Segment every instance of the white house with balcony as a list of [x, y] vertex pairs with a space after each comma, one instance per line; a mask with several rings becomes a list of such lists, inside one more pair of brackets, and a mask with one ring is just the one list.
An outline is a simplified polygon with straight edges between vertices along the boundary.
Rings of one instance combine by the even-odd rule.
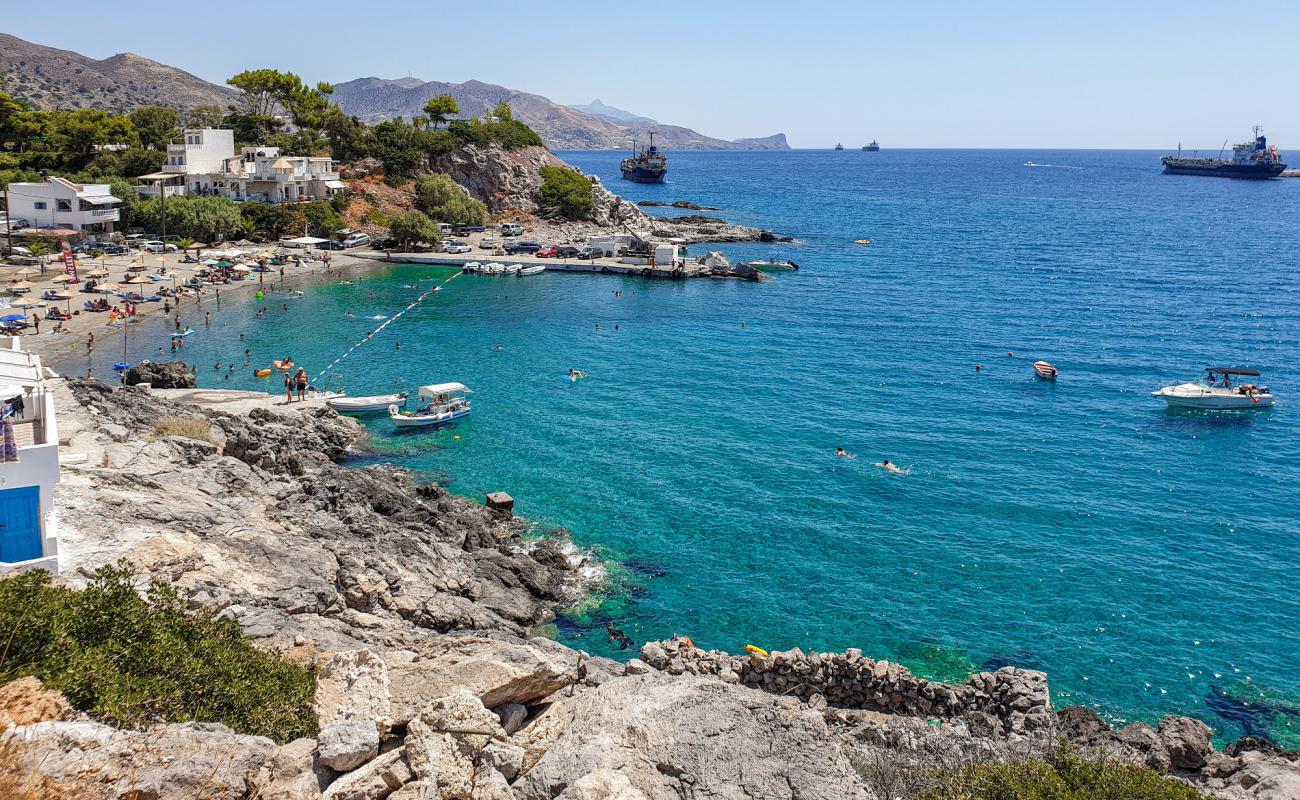
[[235, 200], [257, 200], [274, 203], [329, 199], [338, 191], [347, 187], [340, 179], [336, 163], [329, 157], [283, 156], [277, 147], [244, 147], [239, 155], [226, 159], [222, 175], [217, 179], [216, 192]]
[[20, 337], [0, 337], [0, 403], [3, 409], [0, 429], [0, 574], [17, 569], [35, 567], [58, 573], [58, 534], [54, 500], [55, 485], [60, 481], [59, 442], [53, 394], [46, 382], [55, 375], [43, 367], [40, 357], [23, 350]]
[[59, 177], [48, 177], [44, 183], [10, 183], [5, 195], [10, 216], [16, 220], [26, 220], [30, 227], [73, 230], [84, 237], [111, 234], [120, 218], [121, 200], [112, 195], [109, 184], [77, 184]]
[[139, 176], [139, 193], [146, 197], [158, 197], [164, 190], [168, 197], [189, 194], [213, 194], [213, 176], [222, 171], [225, 161], [236, 153], [233, 130], [205, 128], [201, 129], [188, 129], [168, 144], [166, 162], [159, 172]]

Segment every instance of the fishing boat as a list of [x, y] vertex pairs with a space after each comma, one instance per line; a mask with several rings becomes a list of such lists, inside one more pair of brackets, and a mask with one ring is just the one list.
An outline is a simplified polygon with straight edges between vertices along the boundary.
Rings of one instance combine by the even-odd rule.
[[1035, 375], [1038, 379], [1053, 381], [1058, 377], [1058, 369], [1048, 362], [1039, 360], [1033, 363], [1033, 367]]
[[426, 404], [415, 411], [400, 411], [395, 403], [388, 406], [388, 412], [390, 419], [397, 428], [426, 427], [447, 424], [468, 415], [471, 409], [469, 402], [465, 397], [471, 390], [463, 384], [455, 382], [420, 386], [418, 396]]
[[381, 412], [390, 407], [398, 407], [405, 406], [407, 399], [406, 391], [392, 394], [358, 397], [339, 396], [327, 400], [327, 406], [341, 413], [362, 413]]
[[545, 271], [545, 266], [541, 265], [530, 265], [519, 270], [518, 275], [521, 276], [529, 276], [539, 274]]
[[772, 271], [799, 270], [801, 266], [789, 259], [783, 261], [767, 260], [762, 260], [745, 262], [747, 266], [756, 270], [763, 271]]
[[1206, 368], [1204, 377], [1190, 382], [1166, 386], [1151, 393], [1153, 397], [1163, 398], [1169, 407], [1217, 410], [1252, 409], [1273, 406], [1275, 399], [1267, 387], [1249, 382], [1233, 385], [1233, 377], [1258, 378], [1261, 374], [1255, 370], [1230, 367]]

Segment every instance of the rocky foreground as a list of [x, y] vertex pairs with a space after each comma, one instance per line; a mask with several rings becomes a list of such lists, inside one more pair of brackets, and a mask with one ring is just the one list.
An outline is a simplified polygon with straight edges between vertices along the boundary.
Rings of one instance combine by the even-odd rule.
[[[1087, 708], [1052, 709], [1046, 674], [1012, 668], [976, 675], [963, 684], [936, 684], [854, 650], [836, 654], [793, 651], [738, 655], [698, 649], [687, 638], [648, 643], [627, 663], [591, 657], [530, 633], [581, 594], [601, 571], [560, 534], [538, 537], [521, 524], [385, 466], [347, 468], [336, 463], [358, 447], [359, 426], [324, 409], [257, 409], [239, 415], [168, 402], [138, 387], [118, 389], [77, 381], [59, 387], [60, 423], [70, 451], [87, 453], [86, 464], [68, 468], [59, 495], [68, 580], [121, 556], [189, 591], [190, 603], [238, 621], [250, 638], [321, 665], [316, 694], [320, 736], [280, 745], [210, 724], [173, 724], [142, 731], [118, 730], [84, 718], [30, 678], [0, 688], [0, 755], [53, 796], [158, 798], [598, 800], [679, 800], [683, 798], [893, 798], [914, 790], [925, 771], [979, 760], [1021, 758], [1045, 752], [1063, 738], [1085, 751], [1165, 770], [1214, 797], [1289, 800], [1300, 797], [1300, 756], [1248, 739], [1216, 752], [1204, 723], [1179, 716], [1113, 730]], [[195, 420], [184, 435], [158, 435], [176, 418]]]

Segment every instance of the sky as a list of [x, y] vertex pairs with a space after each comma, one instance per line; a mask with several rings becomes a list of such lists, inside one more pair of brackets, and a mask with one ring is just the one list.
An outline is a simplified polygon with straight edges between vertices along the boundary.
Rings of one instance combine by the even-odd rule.
[[[1211, 149], [1248, 138], [1251, 126], [1261, 124], [1274, 144], [1300, 146], [1300, 107], [1293, 90], [1300, 68], [1300, 0], [1258, 0], [1242, 4], [1193, 0], [1074, 0], [894, 1], [605, 2], [521, 3], [483, 0], [474, 3], [314, 0], [224, 0], [218, 4], [132, 0], [107, 8], [101, 0], [63, 0], [59, 15], [0, 13], [0, 29], [24, 39], [101, 58], [128, 50], [219, 83], [243, 69], [266, 67], [292, 71], [311, 81], [408, 77], [455, 82], [475, 79], [541, 95], [566, 105], [600, 100], [635, 113], [728, 139], [785, 132], [792, 147], [858, 146], [874, 138], [887, 147], [1013, 147]], [[0, 0], [0, 11], [19, 8], [17, 0]]]

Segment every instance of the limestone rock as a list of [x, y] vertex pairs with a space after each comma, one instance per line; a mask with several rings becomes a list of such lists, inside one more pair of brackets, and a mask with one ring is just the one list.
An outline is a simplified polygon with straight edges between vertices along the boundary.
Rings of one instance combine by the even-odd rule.
[[528, 714], [527, 708], [521, 704], [513, 703], [507, 703], [491, 709], [497, 716], [506, 735], [512, 735], [522, 728]]
[[78, 798], [113, 800], [127, 796], [182, 800], [197, 797], [244, 797], [277, 747], [269, 739], [235, 734], [220, 724], [198, 723], [159, 726], [148, 731], [119, 730], [89, 721], [48, 721], [11, 728], [0, 736], [0, 744], [10, 748], [15, 761], [24, 765], [30, 774], [78, 787]]
[[132, 386], [143, 384], [161, 389], [184, 388], [197, 388], [196, 374], [194, 369], [179, 361], [155, 362], [145, 360], [127, 369], [125, 375], [125, 385]]
[[389, 800], [440, 800], [437, 785], [429, 781], [417, 780], [405, 785], [395, 793], [389, 796]]
[[391, 666], [393, 719], [399, 724], [415, 717], [429, 699], [449, 694], [454, 688], [463, 687], [476, 693], [485, 707], [492, 708], [507, 704], [530, 705], [577, 681], [577, 660], [572, 651], [545, 640], [534, 640], [523, 644], [482, 637], [449, 638], [436, 644], [440, 651], [417, 661]]
[[505, 738], [495, 715], [485, 709], [475, 693], [465, 689], [458, 689], [451, 694], [433, 701], [421, 714], [409, 723], [405, 751], [413, 773], [420, 779], [435, 784], [444, 800], [468, 800], [472, 789], [481, 781], [475, 772], [480, 752], [493, 737]]
[[1174, 716], [1165, 716], [1159, 723], [1158, 734], [1168, 753], [1172, 768], [1180, 770], [1198, 770], [1205, 765], [1207, 755], [1213, 751], [1210, 739], [1211, 729], [1204, 723], [1193, 718]]
[[264, 765], [257, 782], [255, 795], [260, 800], [315, 800], [320, 797], [322, 789], [330, 783], [335, 775], [333, 771], [319, 764], [315, 757], [316, 739], [300, 738], [277, 748]]
[[324, 793], [322, 800], [383, 800], [411, 781], [413, 776], [404, 751], [397, 749], [384, 754], [333, 782]]
[[77, 715], [61, 692], [45, 689], [39, 678], [28, 676], [0, 686], [0, 731], [18, 725], [29, 725], [39, 722], [75, 719]]
[[371, 760], [379, 753], [379, 732], [374, 720], [363, 718], [338, 718], [331, 721], [321, 729], [317, 742], [320, 764], [340, 772], [345, 772], [355, 769]]
[[601, 771], [619, 772], [648, 800], [676, 800], [682, 796], [722, 798], [754, 798], [828, 797], [865, 800], [866, 796], [837, 738], [828, 730], [821, 713], [798, 706], [787, 710], [772, 695], [707, 677], [652, 675], [621, 677], [570, 697], [560, 695], [547, 712], [517, 738], [530, 751], [544, 754], [512, 787], [525, 800], [550, 800], [594, 772], [603, 780], [615, 780]]
[[334, 654], [322, 664], [318, 673], [314, 703], [317, 722], [323, 728], [333, 721], [341, 719], [364, 719], [378, 723], [378, 731], [386, 729], [391, 718], [391, 690], [388, 667], [382, 659], [369, 649], [362, 648]]
[[509, 782], [514, 780], [522, 767], [525, 757], [525, 752], [522, 747], [502, 742], [490, 741], [484, 748], [483, 753], [484, 759]]
[[648, 800], [647, 795], [638, 790], [622, 772], [607, 768], [602, 768], [585, 775], [563, 791], [555, 800]]

